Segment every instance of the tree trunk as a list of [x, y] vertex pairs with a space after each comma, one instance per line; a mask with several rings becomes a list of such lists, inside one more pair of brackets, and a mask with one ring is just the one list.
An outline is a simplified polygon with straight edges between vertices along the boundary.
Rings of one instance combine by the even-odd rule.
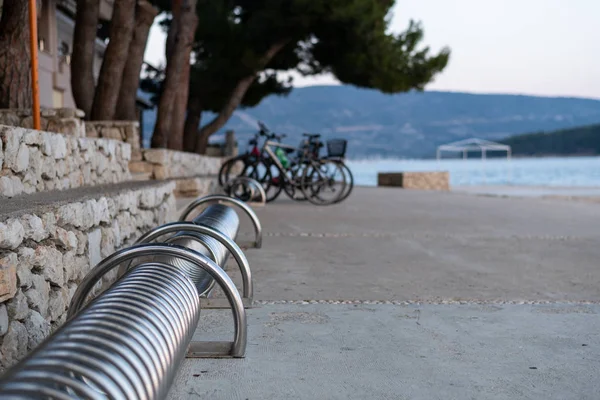
[[77, 9], [73, 40], [73, 46], [71, 66], [71, 85], [73, 97], [78, 108], [84, 111], [86, 118], [90, 117], [94, 97], [95, 85], [94, 73], [93, 72], [95, 49], [95, 44], [99, 15], [100, 0], [77, 0]]
[[225, 125], [241, 102], [247, 90], [256, 78], [254, 74], [241, 79], [237, 84], [226, 103], [217, 116], [207, 124], [200, 129], [197, 139], [197, 145], [196, 152], [200, 154], [205, 154], [209, 137]]
[[184, 151], [191, 152], [195, 152], [196, 143], [196, 139], [201, 119], [203, 108], [200, 98], [196, 96], [194, 96], [189, 99], [187, 111], [187, 116], [185, 121], [184, 132]]
[[137, 90], [139, 86], [139, 79], [143, 61], [144, 53], [151, 26], [159, 10], [145, 0], [139, 0], [135, 12], [135, 27], [132, 39], [129, 47], [128, 56], [123, 72], [115, 117], [119, 120], [136, 120], [136, 106]]
[[201, 154], [206, 154], [208, 146], [209, 140], [211, 134], [207, 131], [203, 131], [201, 130], [198, 135], [197, 139], [196, 148], [196, 153]]
[[[238, 82], [224, 106], [216, 117], [206, 125], [200, 129], [196, 149], [198, 153], [203, 154], [206, 150], [209, 137], [225, 125], [241, 102], [248, 89], [257, 77], [256, 73], [245, 77]], [[263, 69], [273, 57], [287, 44], [289, 40], [285, 39], [272, 45], [259, 61], [257, 70]]]
[[171, 14], [172, 16], [165, 44], [165, 56], [166, 60], [170, 59], [173, 49], [175, 45], [178, 32], [181, 20], [181, 8], [183, 0], [173, 0], [171, 7]]
[[28, 2], [23, 0], [17, 1], [5, 1], [4, 0], [0, 22], [0, 108], [30, 108], [32, 103], [31, 82], [31, 64], [28, 14]]
[[[186, 4], [181, 7], [181, 11], [178, 23], [179, 27], [175, 39], [175, 43], [171, 53], [171, 57], [167, 60], [167, 66], [161, 94], [158, 107], [157, 118], [152, 139], [152, 147], [158, 147], [165, 148], [169, 143], [171, 134], [175, 136], [179, 135], [179, 138], [173, 138], [175, 146], [181, 147], [183, 131], [183, 117], [180, 123], [180, 132], [173, 132], [173, 126], [174, 122], [179, 123], [178, 118], [173, 116], [176, 106], [177, 97], [181, 88], [181, 83], [184, 78], [186, 68], [189, 68], [190, 58], [190, 50], [192, 45], [197, 21], [196, 13], [196, 0], [189, 0]], [[186, 82], [186, 88], [190, 84]]]
[[96, 89], [91, 115], [91, 120], [110, 120], [114, 118], [124, 70], [127, 61], [129, 49], [133, 34], [133, 30], [135, 23], [135, 11], [136, 0], [120, 0], [114, 2], [113, 14], [111, 21], [109, 35], [110, 39], [104, 57]]
[[186, 110], [188, 103], [190, 79], [190, 55], [194, 38], [195, 31], [198, 23], [198, 19], [194, 11], [194, 19], [189, 28], [186, 32], [188, 36], [184, 38], [186, 44], [185, 55], [186, 62], [184, 63], [179, 84], [179, 90], [177, 91], [172, 115], [171, 132], [168, 145], [170, 149], [179, 150], [183, 150], [184, 140], [184, 127], [186, 120]]

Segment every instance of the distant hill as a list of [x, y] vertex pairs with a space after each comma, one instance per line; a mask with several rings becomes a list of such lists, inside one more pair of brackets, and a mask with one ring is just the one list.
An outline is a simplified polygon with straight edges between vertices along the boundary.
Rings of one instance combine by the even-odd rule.
[[513, 136], [502, 141], [502, 142], [511, 146], [513, 154], [518, 155], [536, 156], [559, 155], [577, 156], [578, 155], [600, 155], [600, 124], [586, 126], [549, 132], [544, 132]]
[[[515, 95], [477, 94], [427, 91], [388, 95], [372, 90], [359, 89], [351, 86], [314, 86], [294, 89], [288, 97], [270, 97], [253, 109], [238, 110], [225, 129], [234, 129], [242, 144], [255, 129], [255, 120], [264, 121], [272, 130], [289, 134], [291, 143], [300, 140], [302, 132], [319, 132], [328, 137], [343, 137], [349, 140], [349, 156], [357, 158], [373, 156], [422, 157], [434, 157], [436, 145], [471, 137], [498, 140], [517, 134], [561, 129], [600, 123], [600, 100], [576, 98], [555, 98]], [[146, 118], [146, 134], [150, 133], [154, 117], [149, 112]], [[205, 122], [210, 116], [203, 116]]]

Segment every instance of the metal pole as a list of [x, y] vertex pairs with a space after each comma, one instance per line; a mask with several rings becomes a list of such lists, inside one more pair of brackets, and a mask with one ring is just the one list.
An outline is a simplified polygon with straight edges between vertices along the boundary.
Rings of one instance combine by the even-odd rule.
[[508, 180], [509, 184], [512, 184], [512, 167], [511, 158], [512, 152], [510, 148], [507, 151], [507, 157], [509, 172], [509, 176]]
[[487, 183], [487, 175], [485, 167], [486, 154], [486, 150], [485, 147], [482, 151], [483, 171], [483, 178], [485, 183]]
[[38, 72], [38, 50], [37, 17], [36, 0], [29, 0], [29, 17], [30, 39], [31, 67], [32, 89], [32, 106], [33, 126], [35, 130], [41, 130], [40, 109], [39, 89]]

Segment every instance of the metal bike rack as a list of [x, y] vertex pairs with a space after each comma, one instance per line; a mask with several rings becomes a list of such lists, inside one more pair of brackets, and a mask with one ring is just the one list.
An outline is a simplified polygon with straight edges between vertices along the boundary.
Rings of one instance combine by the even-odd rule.
[[[224, 291], [233, 314], [234, 322], [234, 342], [192, 342], [187, 357], [243, 357], [245, 350], [247, 337], [246, 328], [246, 316], [243, 301], [230, 277], [214, 262], [204, 255], [185, 247], [169, 244], [140, 244], [135, 246], [119, 251], [108, 257], [91, 270], [81, 283], [72, 298], [67, 317], [72, 318], [83, 306], [87, 297], [91, 292], [96, 284], [104, 275], [123, 263], [127, 262], [139, 257], [162, 256], [176, 258], [186, 261], [207, 272]], [[197, 292], [202, 291], [197, 286], [198, 281], [202, 279], [197, 272], [182, 268], [178, 265], [176, 267], [186, 275], [196, 287]], [[153, 261], [152, 264], [169, 265], [164, 263], [157, 263]]]
[[82, 282], [71, 303], [67, 322], [29, 356], [7, 372], [0, 382], [0, 398], [47, 397], [59, 399], [70, 399], [76, 397], [94, 399], [147, 399], [164, 398], [184, 357], [196, 329], [200, 314], [197, 288], [184, 271], [173, 265], [153, 262], [137, 265], [84, 309], [85, 299], [100, 278], [120, 264], [139, 257], [161, 255], [183, 259], [207, 271], [224, 289], [232, 306], [235, 330], [233, 342], [210, 342], [191, 344], [192, 356], [223, 356], [244, 357], [247, 337], [246, 316], [240, 296], [231, 280], [218, 265], [203, 255], [179, 246], [158, 244], [143, 244], [119, 251], [99, 263]]
[[[206, 209], [200, 225], [189, 222], [178, 222], [157, 228], [143, 236], [139, 241], [150, 241], [170, 232], [177, 232], [167, 244], [151, 243], [139, 244], [116, 252], [96, 265], [82, 281], [71, 300], [66, 323], [25, 359], [5, 373], [0, 382], [0, 398], [16, 398], [47, 397], [59, 399], [83, 398], [96, 399], [147, 399], [164, 398], [184, 357], [244, 357], [247, 340], [247, 322], [244, 302], [232, 280], [219, 265], [225, 265], [229, 252], [234, 256], [242, 273], [245, 297], [252, 299], [252, 284], [250, 270], [245, 256], [233, 241], [240, 225], [236, 215], [229, 207], [215, 205]], [[225, 293], [234, 320], [234, 337], [232, 341], [193, 341], [202, 305], [199, 295], [208, 291], [216, 282]], [[114, 284], [87, 304], [86, 300], [98, 282], [109, 272], [136, 259], [151, 259], [125, 269], [124, 273]]]
[[237, 199], [224, 195], [211, 195], [199, 198], [193, 201], [185, 208], [178, 221], [186, 221], [187, 217], [197, 208], [202, 205], [218, 203], [233, 205], [241, 209], [250, 219], [253, 225], [255, 233], [255, 240], [253, 243], [241, 245], [242, 248], [260, 248], [262, 245], [262, 227], [258, 218], [252, 209], [245, 203]]
[[[250, 191], [250, 199], [248, 202], [254, 205], [265, 206], [267, 197], [264, 189], [260, 183], [254, 179], [244, 176], [240, 176], [235, 178], [230, 182], [225, 185], [225, 191], [229, 196], [233, 197], [231, 193], [239, 186], [246, 188]], [[257, 197], [258, 194], [258, 201], [255, 200]]]

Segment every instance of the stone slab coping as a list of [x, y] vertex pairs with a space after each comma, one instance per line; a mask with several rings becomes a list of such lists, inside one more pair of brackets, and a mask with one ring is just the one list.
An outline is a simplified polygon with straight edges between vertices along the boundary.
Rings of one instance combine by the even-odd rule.
[[41, 192], [9, 198], [0, 198], [0, 221], [26, 214], [43, 209], [74, 202], [79, 202], [104, 196], [113, 196], [127, 191], [136, 190], [148, 187], [159, 187], [165, 185], [166, 181], [131, 181], [114, 184], [110, 184], [84, 187], [59, 191]]

